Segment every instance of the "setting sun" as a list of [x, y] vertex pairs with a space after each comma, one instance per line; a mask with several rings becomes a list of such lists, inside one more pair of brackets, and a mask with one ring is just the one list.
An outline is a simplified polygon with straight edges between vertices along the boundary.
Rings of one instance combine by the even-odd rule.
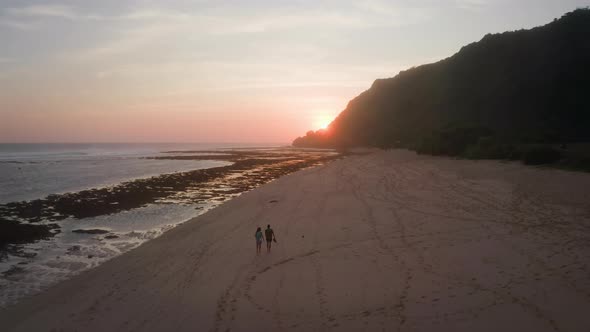
[[334, 117], [329, 115], [321, 114], [322, 115], [318, 115], [314, 116], [312, 126], [314, 130], [325, 129], [327, 129], [328, 125], [333, 121]]

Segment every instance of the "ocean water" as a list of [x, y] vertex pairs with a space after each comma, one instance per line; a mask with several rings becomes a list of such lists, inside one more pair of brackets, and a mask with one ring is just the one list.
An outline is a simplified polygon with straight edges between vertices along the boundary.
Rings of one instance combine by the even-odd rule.
[[[217, 201], [195, 203], [162, 201], [138, 208], [113, 214], [81, 219], [68, 218], [59, 222], [61, 232], [53, 238], [24, 245], [20, 254], [0, 256], [0, 308], [13, 304], [48, 287], [131, 249], [150, 239], [157, 237], [165, 231], [199, 215], [221, 203]], [[17, 201], [37, 199], [49, 195], [114, 185], [130, 180], [164, 174], [229, 165], [227, 161], [201, 160], [163, 160], [145, 159], [144, 157], [162, 156], [165, 151], [222, 151], [226, 148], [242, 148], [260, 146], [256, 145], [212, 144], [0, 144], [0, 204]], [[105, 229], [109, 234], [85, 234], [73, 233], [74, 229]]]
[[142, 158], [161, 155], [166, 151], [191, 150], [214, 150], [235, 147], [229, 144], [0, 144], [0, 203], [35, 199], [44, 197], [50, 194], [80, 191], [84, 189], [103, 187], [138, 178], [144, 178], [160, 174], [215, 167], [228, 164], [222, 161], [156, 160]]

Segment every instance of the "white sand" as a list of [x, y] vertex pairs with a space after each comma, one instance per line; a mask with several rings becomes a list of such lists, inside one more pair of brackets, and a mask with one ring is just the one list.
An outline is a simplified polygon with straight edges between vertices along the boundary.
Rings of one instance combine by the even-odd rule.
[[[325, 166], [298, 172], [248, 193], [121, 256], [0, 312], [1, 331], [277, 331], [286, 330], [309, 331], [590, 331], [590, 174], [527, 167], [514, 163], [464, 161], [418, 156], [401, 150], [349, 157]], [[270, 254], [255, 255], [254, 230], [269, 223], [274, 227], [279, 241]]]

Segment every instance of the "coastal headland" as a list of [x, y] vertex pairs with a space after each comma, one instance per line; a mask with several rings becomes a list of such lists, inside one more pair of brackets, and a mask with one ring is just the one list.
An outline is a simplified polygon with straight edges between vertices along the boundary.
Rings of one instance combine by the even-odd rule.
[[[317, 167], [302, 170], [245, 193], [135, 249], [0, 312], [2, 331], [360, 331], [587, 331], [590, 324], [590, 204], [590, 174], [525, 166], [512, 162], [458, 160], [420, 155], [402, 150], [375, 150], [368, 154], [348, 156]], [[278, 240], [271, 253], [255, 254], [254, 230], [269, 224], [274, 228]]]

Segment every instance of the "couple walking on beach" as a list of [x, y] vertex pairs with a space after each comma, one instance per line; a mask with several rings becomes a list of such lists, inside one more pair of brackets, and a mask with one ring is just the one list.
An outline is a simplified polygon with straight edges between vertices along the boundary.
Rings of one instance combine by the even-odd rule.
[[270, 253], [271, 251], [271, 245], [273, 241], [276, 242], [276, 237], [274, 234], [274, 232], [270, 226], [271, 225], [267, 225], [267, 229], [265, 230], [264, 235], [260, 227], [258, 227], [255, 234], [257, 256], [259, 253], [260, 255], [263, 238], [265, 238], [267, 243], [267, 252]]

